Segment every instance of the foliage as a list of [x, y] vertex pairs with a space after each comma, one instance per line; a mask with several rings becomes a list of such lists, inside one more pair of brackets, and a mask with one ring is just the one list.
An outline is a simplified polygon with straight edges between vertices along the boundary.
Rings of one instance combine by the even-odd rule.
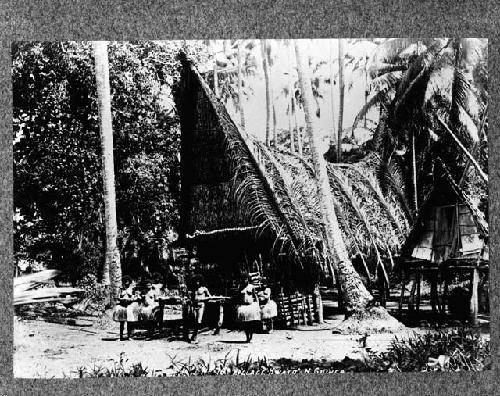
[[[51, 266], [62, 269], [73, 282], [87, 273], [98, 274], [103, 258], [103, 212], [99, 129], [93, 61], [89, 42], [22, 42], [13, 45], [14, 176], [14, 202], [17, 214], [15, 224], [15, 250], [18, 256], [33, 257], [45, 252]], [[168, 232], [175, 228], [178, 218], [177, 206], [179, 179], [178, 149], [179, 135], [177, 115], [170, 97], [170, 91], [178, 75], [176, 54], [183, 45], [189, 54], [198, 54], [198, 59], [204, 60], [204, 48], [196, 41], [187, 45], [179, 41], [169, 42], [144, 42], [110, 43], [109, 50], [115, 154], [117, 213], [120, 237], [119, 242], [126, 268], [136, 260], [155, 260]]]
[[82, 277], [82, 279], [78, 280], [76, 284], [77, 287], [84, 290], [83, 299], [75, 308], [82, 307], [85, 312], [93, 313], [94, 312], [103, 312], [107, 303], [108, 294], [106, 288], [106, 286], [99, 283], [97, 278], [93, 273], [88, 273]]
[[143, 367], [142, 363], [132, 364], [129, 368], [126, 364], [127, 362], [122, 353], [118, 362], [114, 361], [112, 367], [107, 367], [99, 366], [95, 364], [89, 367], [81, 366], [76, 369], [72, 374], [74, 374], [79, 378], [89, 378], [112, 377], [147, 377], [150, 372], [147, 367]]
[[479, 371], [490, 368], [490, 346], [489, 341], [483, 339], [480, 334], [473, 329], [463, 327], [452, 330], [444, 331], [445, 330], [432, 331], [414, 338], [404, 339], [394, 339], [388, 351], [373, 357], [370, 365], [378, 371], [385, 371], [389, 370], [405, 372], [416, 371]]
[[171, 363], [166, 370], [150, 370], [140, 363], [127, 365], [127, 360], [120, 356], [119, 362], [115, 362], [111, 368], [100, 366], [79, 367], [73, 374], [80, 378], [109, 377], [139, 377], [176, 376], [239, 375], [290, 374], [303, 373], [383, 372], [455, 371], [480, 371], [490, 369], [490, 352], [489, 341], [482, 339], [480, 335], [471, 329], [460, 328], [448, 331], [436, 331], [406, 339], [395, 338], [387, 352], [353, 354], [340, 361], [305, 359], [299, 361], [283, 358], [272, 360], [263, 357], [254, 359], [249, 355], [245, 358], [240, 358], [239, 349], [235, 358], [229, 358], [229, 354], [223, 358], [212, 360], [199, 359], [195, 361], [188, 360], [187, 362], [177, 361], [175, 357], [170, 357]]
[[[380, 155], [379, 180], [384, 190], [392, 190], [397, 194], [405, 207], [410, 207], [409, 202], [425, 199], [434, 180], [434, 165], [438, 158], [444, 161], [455, 179], [459, 180], [464, 172], [466, 156], [436, 119], [441, 116], [454, 132], [468, 151], [475, 151], [480, 163], [484, 165], [487, 158], [485, 147], [487, 130], [485, 126], [482, 137], [478, 126], [486, 116], [487, 94], [487, 73], [484, 66], [487, 62], [487, 47], [484, 40], [472, 39], [431, 39], [427, 40], [405, 39], [391, 39], [379, 44], [370, 67], [372, 97], [360, 111], [354, 123], [353, 129], [372, 107], [380, 107], [380, 122], [374, 134], [373, 147]], [[412, 140], [414, 136], [415, 142], [417, 180], [412, 179]], [[418, 185], [418, 196], [412, 196], [412, 181]], [[476, 151], [476, 146], [483, 148]]]

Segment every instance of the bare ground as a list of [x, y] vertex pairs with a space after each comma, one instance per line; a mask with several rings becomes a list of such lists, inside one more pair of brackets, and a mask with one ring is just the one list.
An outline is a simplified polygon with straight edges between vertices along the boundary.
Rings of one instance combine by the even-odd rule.
[[[352, 357], [362, 353], [360, 335], [333, 334], [332, 329], [337, 329], [342, 322], [343, 316], [332, 313], [333, 304], [329, 301], [324, 303], [327, 312], [325, 324], [314, 326], [300, 326], [296, 329], [284, 330], [276, 330], [270, 334], [255, 334], [251, 344], [243, 343], [245, 337], [242, 332], [222, 329], [220, 334], [216, 336], [212, 335], [212, 331], [205, 330], [199, 334], [199, 344], [190, 344], [180, 340], [180, 334], [167, 336], [150, 340], [140, 340], [118, 341], [118, 325], [105, 316], [103, 320], [95, 320], [91, 327], [80, 327], [66, 324], [50, 323], [43, 320], [14, 318], [14, 376], [18, 378], [58, 378], [67, 376], [75, 377], [78, 367], [113, 367], [122, 357], [126, 364], [131, 365], [139, 362], [150, 370], [156, 370], [156, 374], [172, 374], [172, 362], [179, 363], [198, 360], [213, 361], [226, 358], [235, 360], [238, 354], [240, 360], [263, 358], [274, 360], [282, 358], [300, 361], [307, 359], [334, 361], [341, 360], [347, 356]], [[386, 351], [394, 337], [401, 338], [428, 331], [428, 328], [407, 328], [396, 332], [391, 331], [372, 334], [367, 337], [366, 346], [373, 351]], [[489, 320], [483, 322], [485, 336], [489, 337]], [[395, 312], [398, 304], [392, 303], [390, 311]], [[430, 307], [425, 306], [424, 310], [429, 311]]]
[[[345, 356], [360, 348], [359, 336], [331, 334], [334, 323], [330, 321], [322, 326], [304, 327], [293, 330], [276, 330], [270, 334], [255, 334], [251, 344], [242, 343], [246, 336], [241, 332], [222, 329], [220, 335], [214, 336], [210, 330], [200, 333], [198, 344], [189, 344], [179, 339], [164, 338], [151, 340], [107, 341], [102, 339], [118, 337], [117, 331], [102, 330], [95, 327], [83, 328], [37, 320], [22, 320], [16, 319], [14, 325], [14, 376], [23, 378], [40, 377], [45, 378], [75, 376], [77, 368], [83, 366], [110, 367], [122, 357], [130, 364], [141, 362], [145, 367], [167, 373], [172, 361], [181, 362], [194, 361], [200, 359], [215, 361], [226, 357], [235, 359], [238, 353], [241, 360], [250, 356], [254, 359], [261, 358], [272, 359], [287, 358], [295, 360], [310, 359], [342, 360]], [[395, 334], [370, 334], [366, 345], [373, 350], [385, 350]]]

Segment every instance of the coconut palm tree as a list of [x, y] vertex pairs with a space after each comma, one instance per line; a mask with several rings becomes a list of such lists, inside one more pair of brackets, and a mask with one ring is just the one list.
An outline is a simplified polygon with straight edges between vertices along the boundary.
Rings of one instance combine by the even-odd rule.
[[120, 255], [117, 244], [117, 234], [116, 205], [113, 148], [113, 136], [111, 106], [109, 75], [109, 67], [107, 49], [107, 43], [102, 41], [92, 42], [95, 62], [95, 68], [101, 138], [103, 191], [105, 218], [105, 225], [106, 247], [105, 262], [103, 272], [103, 283], [110, 286], [110, 291], [113, 303], [118, 296], [121, 285], [121, 270]]
[[[265, 141], [267, 146], [270, 147], [270, 138], [272, 118], [273, 111], [272, 96], [272, 90], [270, 78], [270, 69], [268, 52], [268, 48], [266, 40], [261, 40], [261, 49], [262, 63], [264, 74], [265, 81], [266, 101], [266, 128]], [[275, 146], [277, 141], [274, 141]]]
[[339, 38], [338, 52], [339, 74], [339, 113], [338, 118], [337, 141], [337, 161], [341, 163], [341, 153], [342, 141], [343, 123], [344, 101], [345, 82], [344, 84], [344, 40]]
[[238, 107], [240, 115], [240, 119], [241, 127], [244, 132], [245, 128], [245, 116], [243, 102], [242, 86], [243, 82], [242, 71], [243, 64], [242, 55], [242, 46], [243, 42], [241, 41], [237, 43], [237, 64], [238, 62], [237, 78], [238, 90], [237, 88], [238, 102]]
[[301, 42], [295, 40], [295, 49], [297, 61], [297, 67], [305, 115], [306, 131], [310, 147], [312, 161], [316, 177], [318, 199], [321, 206], [321, 213], [325, 227], [326, 247], [333, 258], [333, 263], [342, 283], [343, 298], [348, 311], [364, 310], [373, 298], [364, 286], [359, 276], [354, 269], [350, 260], [337, 219], [327, 171], [326, 163], [320, 150], [320, 140], [315, 125], [315, 119], [312, 115], [311, 107], [314, 99], [310, 82], [310, 78], [305, 61]]
[[338, 140], [338, 136], [335, 129], [335, 105], [334, 96], [335, 98], [334, 90], [334, 86], [335, 76], [333, 71], [334, 57], [333, 55], [334, 51], [334, 40], [332, 40], [330, 48], [330, 57], [329, 61], [330, 65], [330, 87], [331, 105], [332, 127], [332, 132], [330, 136], [330, 147], [336, 146], [340, 147], [340, 143]]
[[374, 134], [375, 146], [380, 155], [379, 176], [382, 187], [396, 189], [401, 199], [406, 200], [406, 207], [411, 206], [407, 203], [413, 201], [412, 211], [413, 216], [418, 210], [418, 206], [432, 183], [434, 161], [438, 155], [450, 169], [455, 169], [461, 175], [465, 157], [475, 167], [480, 177], [484, 178], [485, 172], [477, 166], [477, 161], [471, 161], [470, 149], [479, 139], [478, 126], [487, 106], [473, 83], [473, 67], [485, 54], [485, 42], [477, 39], [418, 40], [412, 39], [391, 39], [380, 44], [372, 58], [370, 69], [372, 96], [358, 114], [353, 125], [353, 129], [372, 107], [378, 106], [380, 110], [380, 122]]
[[326, 254], [333, 266], [340, 284], [342, 298], [346, 312], [346, 318], [339, 327], [338, 331], [353, 332], [366, 332], [378, 330], [382, 327], [396, 330], [404, 327], [395, 319], [390, 316], [384, 308], [372, 306], [373, 298], [364, 285], [359, 275], [356, 271], [350, 259], [336, 213], [336, 207], [329, 180], [326, 162], [320, 152], [320, 143], [318, 133], [315, 126], [316, 118], [312, 116], [311, 106], [314, 99], [308, 67], [305, 63], [303, 43], [296, 41], [295, 46], [299, 84], [301, 89], [305, 116], [307, 136], [309, 140], [311, 156], [315, 177], [316, 187], [324, 231]]

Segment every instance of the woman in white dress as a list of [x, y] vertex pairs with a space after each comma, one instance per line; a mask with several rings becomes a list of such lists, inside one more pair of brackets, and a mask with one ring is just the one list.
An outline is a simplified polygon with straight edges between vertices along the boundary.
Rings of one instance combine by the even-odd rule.
[[257, 298], [255, 286], [251, 282], [251, 277], [247, 275], [244, 287], [241, 289], [240, 294], [242, 304], [237, 307], [237, 318], [246, 334], [246, 342], [251, 342], [255, 330], [261, 318], [260, 309]]
[[258, 297], [259, 301], [261, 318], [266, 332], [271, 333], [273, 329], [273, 320], [277, 315], [277, 305], [271, 298], [271, 291], [269, 287], [265, 286], [258, 293]]
[[[122, 341], [126, 340], [123, 334], [124, 332], [125, 322], [127, 322], [127, 308], [131, 301], [133, 295], [133, 291], [131, 279], [128, 277], [124, 277], [122, 281], [123, 288], [122, 288], [118, 302], [114, 309], [113, 314], [113, 320], [119, 322], [120, 326], [120, 340]], [[130, 337], [131, 330], [127, 323], [127, 331]]]
[[153, 286], [152, 281], [148, 280], [146, 282], [146, 292], [143, 298], [143, 303], [140, 307], [139, 314], [139, 319], [147, 323], [149, 333], [152, 334], [154, 329], [155, 310], [158, 306], [157, 298], [159, 293]]

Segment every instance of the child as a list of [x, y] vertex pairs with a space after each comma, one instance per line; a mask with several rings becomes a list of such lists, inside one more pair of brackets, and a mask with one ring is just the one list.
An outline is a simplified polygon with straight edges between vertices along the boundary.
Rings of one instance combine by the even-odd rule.
[[139, 288], [135, 287], [133, 290], [133, 293], [130, 299], [130, 302], [127, 307], [127, 326], [128, 336], [130, 340], [134, 330], [139, 318], [139, 301], [141, 301], [141, 296]]
[[277, 305], [271, 298], [271, 291], [269, 287], [265, 286], [258, 292], [258, 297], [259, 301], [261, 317], [266, 333], [271, 333], [273, 330], [273, 318], [277, 316]]
[[151, 280], [146, 280], [146, 292], [143, 298], [143, 305], [140, 306], [139, 313], [139, 320], [147, 322], [148, 329], [150, 336], [153, 332], [154, 326], [154, 311], [158, 305], [157, 298], [159, 294], [159, 291], [155, 290]]
[[[114, 310], [113, 315], [113, 320], [120, 323], [120, 340], [122, 341], [126, 340], [123, 335], [125, 322], [127, 322], [127, 308], [131, 301], [133, 294], [132, 282], [129, 276], [125, 276], [122, 281], [123, 286], [120, 295], [119, 301]], [[130, 330], [127, 324], [127, 329], [130, 338]]]
[[158, 293], [158, 295], [160, 294], [164, 286], [164, 282], [162, 282], [162, 278], [160, 274], [157, 272], [153, 274], [153, 282], [152, 286], [154, 290]]

